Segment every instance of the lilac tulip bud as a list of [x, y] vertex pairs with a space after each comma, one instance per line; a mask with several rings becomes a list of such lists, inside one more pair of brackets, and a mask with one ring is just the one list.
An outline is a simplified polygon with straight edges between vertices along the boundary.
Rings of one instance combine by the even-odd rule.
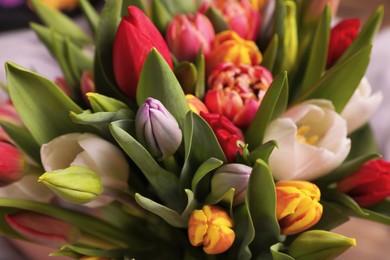
[[152, 98], [147, 98], [145, 102], [139, 108], [137, 112], [135, 121], [136, 123], [136, 135], [139, 142], [144, 145], [149, 152], [160, 161], [164, 160], [172, 156], [176, 152], [180, 145], [182, 140], [182, 133], [176, 120], [164, 106], [160, 101]]
[[232, 163], [232, 164], [223, 165], [216, 171], [212, 179], [211, 184], [211, 191], [214, 196], [220, 197], [232, 188], [236, 189], [235, 190], [234, 199], [234, 205], [238, 205], [244, 201], [248, 182], [252, 169], [251, 167], [241, 164]]

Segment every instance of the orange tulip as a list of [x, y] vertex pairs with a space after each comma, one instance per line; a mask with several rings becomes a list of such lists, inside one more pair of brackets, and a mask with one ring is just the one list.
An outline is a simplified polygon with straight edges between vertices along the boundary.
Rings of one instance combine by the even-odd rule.
[[208, 109], [204, 103], [199, 99], [195, 96], [190, 94], [187, 94], [185, 97], [191, 111], [192, 111], [199, 115], [201, 113], [199, 112], [209, 113]]

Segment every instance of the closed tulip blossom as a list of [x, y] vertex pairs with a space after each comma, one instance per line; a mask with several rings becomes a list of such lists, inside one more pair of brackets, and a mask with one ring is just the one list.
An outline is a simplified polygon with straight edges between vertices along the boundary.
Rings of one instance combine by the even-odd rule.
[[190, 217], [188, 227], [188, 235], [190, 243], [194, 246], [198, 246], [203, 245], [204, 252], [208, 254], [219, 254], [224, 252], [230, 248], [234, 241], [235, 237], [235, 233], [232, 229], [234, 224], [228, 213], [218, 206], [210, 205], [206, 205], [200, 210], [194, 210]]
[[[86, 133], [72, 133], [60, 136], [45, 144], [41, 148], [41, 156], [42, 164], [46, 172], [52, 172], [60, 170], [64, 170], [74, 166], [80, 166], [94, 172], [100, 177], [104, 188], [115, 191], [127, 191], [128, 186], [127, 182], [129, 171], [129, 167], [126, 159], [120, 150], [111, 143], [95, 135]], [[113, 201], [113, 197], [102, 194], [92, 201], [84, 205], [91, 207], [98, 207], [109, 203]]]
[[335, 112], [332, 104], [326, 100], [309, 100], [293, 107], [286, 111], [284, 115], [272, 121], [266, 130], [263, 142], [274, 140], [278, 142], [278, 148], [273, 151], [269, 160], [269, 165], [273, 175], [278, 180], [294, 179], [307, 180], [313, 180], [322, 176], [328, 173], [342, 163], [349, 153], [351, 146], [351, 141], [347, 136], [347, 127], [345, 119]]
[[209, 89], [205, 96], [205, 103], [211, 113], [218, 113], [223, 115], [230, 119], [234, 124], [242, 128], [248, 127], [252, 121], [258, 109], [265, 94], [273, 79], [272, 74], [265, 68], [261, 66], [237, 65], [230, 63], [222, 63], [215, 68], [208, 78], [208, 87]]
[[[0, 120], [1, 122], [5, 122], [16, 126], [23, 127], [24, 125], [10, 100], [9, 100], [7, 96], [4, 101], [0, 101]], [[4, 140], [5, 141], [9, 142], [13, 142], [12, 140], [0, 125], [0, 141]]]
[[113, 48], [113, 68], [116, 81], [123, 93], [132, 99], [135, 99], [136, 95], [137, 86], [142, 67], [146, 58], [150, 51], [154, 48], [162, 55], [168, 64], [168, 65], [172, 67], [172, 62], [169, 50], [162, 36], [158, 30], [145, 14], [141, 10], [134, 6], [129, 6], [128, 10], [129, 15], [122, 18], [116, 33]]
[[7, 214], [5, 218], [8, 224], [18, 233], [29, 240], [40, 244], [54, 248], [60, 247], [64, 245], [76, 242], [80, 236], [79, 230], [75, 227], [68, 223], [50, 216], [38, 213], [26, 211], [16, 213], [12, 214]]
[[347, 19], [342, 21], [332, 28], [329, 41], [328, 52], [327, 63], [327, 67], [331, 67], [342, 55], [345, 51], [348, 48], [359, 33], [360, 23], [360, 19]]
[[15, 182], [19, 180], [24, 176], [25, 172], [27, 166], [25, 158], [22, 152], [18, 150], [15, 146], [7, 142], [0, 141], [0, 155], [1, 153], [0, 162], [0, 187], [5, 186], [11, 183]]
[[145, 146], [152, 156], [156, 157], [160, 161], [167, 159], [173, 155], [176, 152], [180, 145], [182, 140], [182, 133], [176, 120], [160, 101], [152, 98], [147, 98], [145, 102], [138, 109], [135, 120], [136, 126], [136, 133], [138, 141]]
[[390, 162], [382, 159], [377, 159], [368, 162], [359, 168], [356, 172], [342, 180], [338, 184], [337, 189], [342, 192], [352, 197], [360, 206], [365, 207], [373, 205], [385, 199], [390, 196]]
[[232, 31], [224, 31], [218, 34], [217, 34], [213, 41], [212, 46], [210, 53], [206, 57], [206, 70], [209, 75], [217, 65], [221, 63], [225, 63], [230, 62], [237, 65], [243, 64], [250, 65], [257, 65], [261, 63], [262, 59], [262, 55], [259, 50], [256, 44], [252, 41], [246, 40], [239, 36], [236, 32]]
[[218, 141], [229, 163], [231, 163], [235, 161], [237, 153], [242, 153], [242, 148], [236, 144], [239, 141], [244, 142], [244, 138], [243, 134], [240, 129], [235, 126], [231, 121], [222, 115], [218, 114], [209, 113], [205, 113], [201, 112], [202, 118], [209, 124], [217, 138]]
[[[235, 31], [241, 37], [245, 39], [251, 40], [255, 40], [259, 32], [260, 26], [260, 14], [251, 4], [248, 0], [212, 0], [211, 5], [218, 10], [229, 27], [229, 29]], [[201, 8], [206, 11], [210, 5], [207, 4]]]
[[309, 228], [318, 222], [322, 216], [323, 206], [319, 203], [320, 197], [320, 190], [315, 184], [305, 181], [280, 181], [276, 183], [276, 195], [277, 199], [276, 208], [276, 216], [280, 226], [282, 234], [287, 235], [297, 234]]
[[222, 196], [233, 187], [235, 189], [234, 198], [234, 206], [244, 202], [247, 186], [252, 169], [252, 168], [246, 165], [242, 164], [233, 163], [224, 165], [217, 169], [212, 178], [211, 185], [211, 193], [217, 197]]
[[348, 128], [348, 134], [353, 132], [368, 122], [371, 117], [378, 108], [381, 103], [383, 96], [381, 92], [372, 93], [372, 88], [366, 77], [363, 77], [358, 87], [355, 91], [353, 95], [343, 110], [341, 114], [346, 120]]
[[188, 61], [194, 61], [201, 48], [203, 53], [206, 56], [210, 51], [211, 47], [211, 43], [215, 36], [214, 30], [212, 24], [206, 16], [200, 13], [194, 14], [179, 14], [174, 17], [167, 27], [166, 38], [169, 48], [179, 61], [187, 60]]

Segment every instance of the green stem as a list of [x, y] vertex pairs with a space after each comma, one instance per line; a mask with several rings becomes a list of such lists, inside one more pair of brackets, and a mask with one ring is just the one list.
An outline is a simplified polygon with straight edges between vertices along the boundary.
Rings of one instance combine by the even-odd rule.
[[180, 169], [179, 165], [178, 165], [175, 157], [173, 156], [172, 156], [168, 158], [164, 160], [163, 159], [163, 163], [165, 167], [168, 171], [172, 172], [178, 175], [180, 174]]

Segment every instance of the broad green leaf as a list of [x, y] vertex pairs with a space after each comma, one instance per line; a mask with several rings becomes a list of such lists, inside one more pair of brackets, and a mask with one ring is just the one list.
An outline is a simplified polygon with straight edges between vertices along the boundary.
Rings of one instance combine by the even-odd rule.
[[275, 3], [274, 25], [274, 31], [278, 38], [277, 44], [278, 43], [276, 54], [276, 55], [272, 72], [273, 75], [277, 75], [281, 73], [281, 65], [283, 61], [285, 55], [285, 51], [283, 43], [284, 41], [285, 32], [284, 21], [286, 14], [286, 7], [284, 4], [284, 0], [276, 0]]
[[193, 13], [197, 11], [196, 8], [197, 8], [196, 1], [194, 0], [185, 0], [187, 1], [179, 0], [152, 0], [155, 1], [161, 1], [162, 3], [171, 14], [174, 15], [178, 13]]
[[325, 69], [327, 60], [327, 55], [328, 45], [330, 33], [330, 26], [331, 16], [330, 7], [331, 6], [327, 5], [323, 13], [319, 22], [316, 27], [314, 38], [310, 48], [308, 60], [305, 71], [302, 83], [300, 85], [300, 91], [305, 91], [320, 78]]
[[181, 129], [184, 129], [183, 125], [186, 113], [190, 110], [183, 91], [173, 72], [162, 56], [158, 52], [156, 49], [152, 49], [145, 60], [140, 77], [137, 90], [137, 97], [136, 99], [139, 106], [149, 97], [151, 97], [159, 100], [175, 118], [178, 122]]
[[11, 138], [16, 144], [18, 148], [19, 148], [35, 161], [36, 163], [40, 164], [41, 161], [40, 156], [40, 147], [39, 145], [34, 139], [28, 130], [24, 128], [5, 122], [0, 122], [0, 125], [3, 129]]
[[31, 2], [33, 5], [35, 11], [45, 24], [56, 31], [62, 35], [67, 36], [79, 45], [89, 44], [93, 42], [84, 31], [71, 19], [59, 11], [55, 9], [49, 7], [42, 3], [38, 0], [32, 0]]
[[270, 247], [270, 250], [272, 254], [272, 258], [275, 260], [294, 260], [294, 258], [284, 253], [280, 252], [283, 248], [283, 244], [281, 243], [276, 243]]
[[202, 50], [200, 49], [195, 61], [195, 65], [197, 70], [197, 80], [195, 88], [195, 96], [199, 98], [199, 99], [203, 99], [205, 92], [206, 85], [205, 80], [206, 79], [205, 72], [205, 58], [203, 54], [202, 55]]
[[237, 207], [235, 211], [234, 217], [236, 238], [231, 250], [233, 251], [237, 251], [237, 255], [234, 259], [247, 260], [252, 259], [252, 253], [249, 247], [253, 240], [255, 236], [255, 231], [251, 217], [246, 202]]
[[252, 165], [255, 164], [256, 160], [259, 159], [263, 160], [264, 162], [268, 163], [269, 156], [270, 156], [275, 147], [277, 147], [277, 145], [276, 141], [269, 141], [259, 146], [249, 154], [249, 158], [252, 163]]
[[[341, 63], [338, 63], [323, 74], [321, 78], [305, 92], [301, 95], [295, 103], [299, 103], [304, 100], [313, 99], [327, 99], [333, 102], [336, 112], [341, 112], [351, 97], [364, 75], [369, 62], [369, 59], [372, 45], [368, 43], [368, 45], [359, 50]], [[354, 75], [352, 76], [345, 76], [347, 75]]]
[[[190, 216], [193, 211], [198, 208], [199, 204], [195, 199], [192, 191], [188, 189], [185, 189], [185, 192], [187, 196], [187, 205], [184, 211], [182, 212], [181, 216], [185, 223], [188, 223], [189, 219]], [[186, 225], [187, 227], [187, 224]]]
[[227, 162], [224, 154], [210, 126], [198, 115], [190, 111], [187, 115], [185, 120], [183, 132], [184, 138], [184, 144], [185, 154], [184, 163], [180, 177], [180, 191], [191, 187], [191, 183], [197, 170], [203, 163], [211, 158], [215, 158], [225, 163]]
[[349, 196], [334, 189], [323, 189], [321, 195], [323, 199], [334, 202], [338, 203], [349, 209], [353, 212], [358, 216], [363, 217], [367, 216], [368, 214], [364, 212], [362, 208], [350, 197]]
[[209, 158], [209, 159], [202, 163], [196, 171], [192, 180], [191, 185], [191, 189], [196, 193], [198, 186], [203, 177], [212, 171], [219, 167], [223, 164], [223, 161], [220, 160], [215, 158]]
[[145, 4], [146, 4], [144, 0], [123, 0], [122, 9], [122, 16], [124, 16], [128, 15], [128, 7], [131, 6], [135, 6], [139, 8], [141, 10], [147, 15], [150, 17], [149, 13], [148, 12], [147, 8]]
[[225, 204], [228, 206], [229, 206], [231, 214], [233, 214], [232, 212], [235, 192], [235, 188], [231, 188], [226, 191], [219, 194], [210, 194], [204, 199], [203, 203], [213, 205], [221, 203]]
[[252, 220], [255, 231], [255, 237], [250, 247], [254, 256], [265, 256], [270, 255], [269, 249], [273, 244], [277, 243], [280, 233], [280, 228], [276, 216], [276, 194], [274, 181], [270, 170], [267, 164], [261, 160], [257, 160], [255, 165], [251, 173], [248, 184], [245, 203], [246, 203]]
[[317, 185], [322, 186], [330, 184], [338, 181], [349, 176], [351, 174], [355, 172], [365, 163], [370, 160], [375, 159], [380, 157], [380, 155], [376, 154], [366, 154], [351, 160], [344, 163], [328, 174], [314, 181]]
[[12, 208], [32, 211], [54, 217], [67, 222], [90, 234], [120, 246], [124, 246], [125, 247], [130, 246], [135, 249], [140, 246], [142, 247], [142, 242], [131, 236], [131, 234], [125, 234], [119, 229], [104, 221], [97, 218], [78, 211], [52, 205], [45, 204], [37, 202], [14, 199], [6, 198], [0, 198], [0, 207]]
[[205, 14], [208, 17], [212, 24], [216, 34], [226, 30], [229, 30], [229, 26], [225, 20], [224, 19], [221, 13], [215, 8], [211, 6], [212, 7], [208, 8]]
[[179, 185], [177, 176], [161, 167], [142, 145], [140, 143], [124, 130], [115, 124], [111, 124], [110, 128], [112, 135], [125, 152], [140, 169], [161, 200], [168, 204], [167, 206], [174, 209], [178, 209], [178, 189]]
[[279, 42], [279, 38], [277, 34], [275, 34], [272, 38], [272, 39], [269, 43], [263, 55], [263, 59], [261, 65], [268, 69], [269, 71], [273, 71], [277, 54]]
[[185, 94], [195, 94], [195, 90], [196, 84], [198, 80], [198, 76], [197, 69], [193, 63], [185, 61], [178, 64], [174, 69], [174, 73], [182, 88]]
[[81, 76], [84, 71], [93, 71], [93, 58], [91, 57], [86, 56], [82, 49], [81, 49], [70, 41], [69, 39], [65, 39], [65, 45], [67, 57], [67, 59], [70, 69], [76, 80], [78, 84], [76, 85], [80, 85]]
[[160, 1], [153, 0], [151, 3], [152, 13], [152, 20], [155, 25], [161, 33], [164, 36], [168, 25], [173, 18], [173, 16]]
[[358, 35], [336, 63], [335, 66], [344, 62], [353, 57], [355, 53], [359, 51], [366, 46], [371, 44], [381, 24], [383, 18], [384, 12], [384, 7], [380, 6], [369, 18], [361, 29]]
[[81, 113], [82, 109], [60, 90], [54, 83], [43, 77], [37, 74], [27, 70], [15, 64], [8, 62], [6, 65], [7, 76], [9, 85], [10, 96], [17, 111], [25, 125], [39, 145], [49, 142], [54, 138], [61, 135], [73, 132], [91, 132], [92, 128], [85, 126], [81, 126], [74, 123], [69, 116], [70, 111], [77, 113]]
[[93, 34], [95, 35], [96, 33], [99, 20], [99, 15], [95, 9], [88, 0], [80, 0], [80, 6], [82, 11], [86, 18], [89, 25], [89, 27]]
[[184, 228], [186, 227], [188, 223], [184, 221], [183, 220], [178, 212], [158, 203], [141, 195], [137, 193], [136, 195], [135, 193], [135, 199], [138, 204], [145, 209], [157, 215], [162, 218], [168, 223], [173, 226], [179, 228]]
[[352, 146], [351, 144], [351, 149], [350, 153], [347, 158], [347, 160], [350, 160], [370, 153], [373, 154], [378, 153], [377, 142], [376, 142], [374, 134], [369, 124], [367, 124], [354, 132], [350, 135]]
[[262, 103], [255, 116], [255, 117], [246, 132], [246, 140], [249, 145], [249, 149], [253, 150], [257, 147], [262, 144], [263, 138], [267, 127], [272, 119], [276, 118], [282, 114], [285, 110], [287, 106], [288, 98], [288, 86], [287, 73], [285, 72], [278, 75], [273, 81], [266, 93], [262, 101]]

